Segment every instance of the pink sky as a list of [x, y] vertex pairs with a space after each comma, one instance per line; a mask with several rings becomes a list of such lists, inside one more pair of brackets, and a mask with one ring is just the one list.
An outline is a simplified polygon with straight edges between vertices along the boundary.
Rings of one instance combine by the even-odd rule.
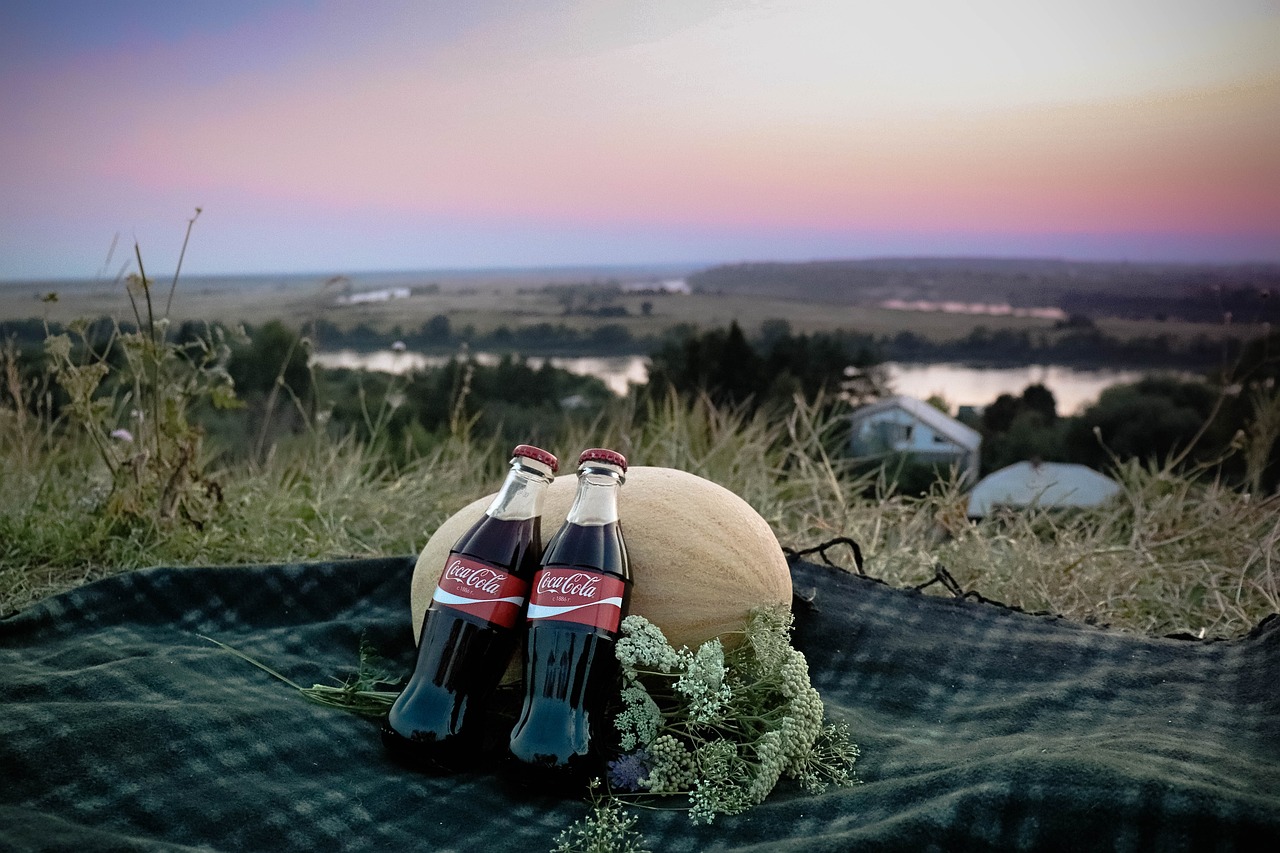
[[827, 258], [919, 254], [1024, 255], [1128, 260], [1280, 260], [1280, 6], [1266, 0], [875, 2], [856, 0], [540, 3], [356, 2], [169, 4], [154, 0], [17, 0], [0, 9], [0, 278], [95, 275], [114, 236], [138, 242], [156, 270], [173, 263], [187, 218], [203, 207], [187, 258], [188, 272], [275, 272]]

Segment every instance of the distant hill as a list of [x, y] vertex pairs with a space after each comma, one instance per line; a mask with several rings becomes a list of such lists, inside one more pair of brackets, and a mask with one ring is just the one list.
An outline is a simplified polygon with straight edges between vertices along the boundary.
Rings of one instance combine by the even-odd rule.
[[1280, 320], [1280, 264], [1210, 265], [1087, 262], [1041, 259], [927, 258], [748, 263], [716, 266], [690, 275], [687, 281], [694, 292], [750, 295], [847, 305], [880, 303], [889, 300], [1007, 304], [1015, 308], [1056, 307], [1070, 314], [1089, 316], [1163, 317], [1186, 319], [1220, 319], [1225, 311], [1251, 321]]

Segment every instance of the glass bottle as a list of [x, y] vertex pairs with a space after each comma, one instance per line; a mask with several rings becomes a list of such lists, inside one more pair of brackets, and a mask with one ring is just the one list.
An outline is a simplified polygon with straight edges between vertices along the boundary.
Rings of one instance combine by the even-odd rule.
[[382, 723], [382, 740], [387, 750], [402, 763], [428, 770], [454, 770], [474, 764], [481, 748], [484, 705], [500, 680], [512, 656], [522, 625], [530, 584], [542, 557], [541, 522], [543, 499], [558, 465], [555, 455], [530, 445], [516, 446], [507, 478], [485, 513], [452, 547], [424, 618], [414, 673]]
[[579, 459], [577, 493], [564, 524], [548, 544], [530, 594], [523, 673], [526, 698], [510, 739], [508, 767], [515, 780], [569, 790], [580, 786], [599, 773], [599, 748], [608, 702], [616, 692], [618, 672], [614, 649], [629, 604], [632, 580], [618, 509], [619, 490], [625, 479], [626, 459], [618, 452], [597, 447], [583, 452]]

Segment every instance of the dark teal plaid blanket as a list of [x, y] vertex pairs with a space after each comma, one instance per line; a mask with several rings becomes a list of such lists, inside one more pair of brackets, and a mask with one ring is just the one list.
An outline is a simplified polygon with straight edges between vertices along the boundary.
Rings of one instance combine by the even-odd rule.
[[[831, 716], [847, 720], [863, 750], [859, 786], [812, 797], [784, 783], [765, 804], [746, 814], [694, 828], [681, 812], [641, 811], [640, 824], [652, 850], [1276, 850], [1280, 843], [1280, 619], [1272, 617], [1242, 640], [1214, 642], [1140, 638], [973, 601], [921, 594], [805, 562], [794, 564], [796, 591], [813, 603], [797, 605], [796, 646], [805, 652]], [[270, 676], [199, 638], [202, 633], [252, 654], [306, 686], [352, 672], [361, 635], [407, 669], [412, 663], [407, 598], [414, 559], [398, 558], [262, 567], [155, 569], [120, 575], [53, 598], [0, 623], [0, 848], [7, 850], [549, 850], [559, 830], [586, 813], [583, 803], [513, 795], [485, 771], [443, 779], [404, 772], [384, 760], [374, 722], [308, 703]]]

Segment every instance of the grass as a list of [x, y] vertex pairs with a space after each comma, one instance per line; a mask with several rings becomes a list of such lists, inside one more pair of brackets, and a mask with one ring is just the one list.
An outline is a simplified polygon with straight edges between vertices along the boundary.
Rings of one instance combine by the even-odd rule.
[[[767, 519], [784, 546], [799, 549], [843, 534], [861, 544], [867, 573], [900, 587], [932, 581], [940, 564], [965, 588], [1012, 605], [1146, 634], [1188, 633], [1208, 637], [1238, 637], [1280, 606], [1280, 497], [1252, 496], [1161, 465], [1124, 462], [1113, 472], [1123, 486], [1121, 498], [1103, 509], [1061, 515], [1043, 511], [1011, 513], [974, 524], [964, 518], [965, 496], [955, 483], [940, 483], [923, 498], [895, 494], [887, 483], [852, 475], [844, 459], [830, 453], [841, 419], [819, 404], [798, 403], [785, 417], [767, 417], [674, 398], [649, 407], [624, 400], [590, 427], [567, 427], [555, 448], [566, 456], [590, 444], [618, 447], [636, 464], [684, 468], [738, 492]], [[207, 517], [193, 521], [113, 510], [111, 474], [80, 428], [39, 413], [38, 389], [17, 387], [11, 380], [0, 397], [0, 454], [5, 474], [0, 497], [0, 613], [9, 614], [40, 599], [112, 573], [153, 565], [239, 564], [415, 553], [451, 513], [497, 486], [508, 450], [460, 430], [409, 463], [391, 467], [380, 447], [310, 432], [281, 441], [260, 461], [215, 455], [202, 461], [202, 482], [214, 483], [221, 499]]]
[[0, 512], [0, 608], [7, 614], [40, 598], [117, 571], [156, 565], [232, 564], [289, 561], [409, 553], [423, 546], [431, 531], [464, 501], [484, 493], [486, 463], [477, 467], [473, 453], [447, 448], [394, 472], [387, 471], [375, 451], [350, 441], [328, 442], [311, 437], [278, 445], [263, 463], [241, 462], [209, 473], [223, 495], [217, 510], [199, 524], [122, 516], [109, 510], [110, 480], [99, 462], [82, 448], [59, 447], [19, 460], [11, 444], [0, 441], [7, 472]]
[[[1280, 611], [1280, 501], [1275, 497], [1259, 500], [1175, 473], [1163, 467], [1130, 461], [1111, 472], [1122, 485], [1121, 497], [1102, 509], [1061, 515], [1048, 511], [1011, 512], [974, 526], [960, 519], [955, 501], [933, 498], [935, 522], [949, 533], [934, 547], [923, 547], [921, 507], [903, 507], [896, 520], [877, 518], [874, 526], [885, 531], [879, 538], [867, 538], [877, 555], [868, 571], [889, 578], [910, 579], [937, 561], [944, 565], [963, 587], [1029, 610], [1059, 613], [1078, 620], [1109, 625], [1144, 634], [1184, 633], [1200, 637], [1241, 636], [1268, 614]], [[850, 533], [856, 538], [867, 525], [853, 524]]]
[[[111, 573], [157, 565], [245, 564], [415, 553], [454, 511], [496, 488], [509, 452], [460, 421], [426, 453], [388, 453], [380, 430], [368, 444], [314, 427], [277, 439], [264, 454], [208, 446], [194, 415], [199, 403], [232, 406], [224, 365], [227, 349], [218, 338], [178, 344], [166, 337], [176, 273], [161, 318], [154, 316], [153, 285], [142, 273], [111, 294], [89, 287], [94, 298], [128, 302], [139, 330], [116, 334], [126, 361], [112, 365], [76, 350], [69, 335], [51, 336], [45, 345], [51, 366], [35, 380], [23, 378], [13, 346], [0, 348], [0, 616]], [[933, 581], [942, 567], [963, 587], [1009, 604], [1152, 635], [1179, 632], [1215, 637], [1237, 636], [1280, 607], [1280, 496], [1254, 496], [1216, 484], [1208, 472], [1116, 461], [1122, 496], [1102, 509], [1065, 515], [1033, 510], [971, 523], [964, 517], [965, 495], [955, 482], [940, 482], [923, 498], [897, 494], [881, 476], [857, 475], [839, 452], [842, 408], [797, 400], [790, 412], [754, 415], [696, 400], [669, 399], [641, 406], [634, 397], [618, 401], [587, 428], [567, 423], [553, 448], [566, 457], [587, 446], [615, 446], [635, 464], [680, 468], [717, 482], [740, 495], [769, 522], [783, 546], [798, 550], [843, 535], [860, 543], [867, 573], [902, 587]], [[1256, 447], [1268, 447], [1280, 429], [1280, 398], [1258, 406]], [[230, 298], [243, 310], [243, 292], [197, 287], [194, 311], [211, 312], [213, 300]], [[659, 317], [668, 302], [714, 310], [706, 297], [655, 298]], [[529, 301], [544, 297], [527, 291], [516, 297], [526, 315], [538, 319]], [[73, 299], [43, 303], [49, 312], [66, 312]], [[318, 311], [322, 293], [304, 297]], [[744, 303], [715, 300], [718, 310]], [[55, 410], [55, 392], [70, 402]], [[446, 287], [436, 299], [460, 296]], [[279, 288], [276, 299], [298, 299]], [[138, 435], [121, 438], [121, 424]]]

